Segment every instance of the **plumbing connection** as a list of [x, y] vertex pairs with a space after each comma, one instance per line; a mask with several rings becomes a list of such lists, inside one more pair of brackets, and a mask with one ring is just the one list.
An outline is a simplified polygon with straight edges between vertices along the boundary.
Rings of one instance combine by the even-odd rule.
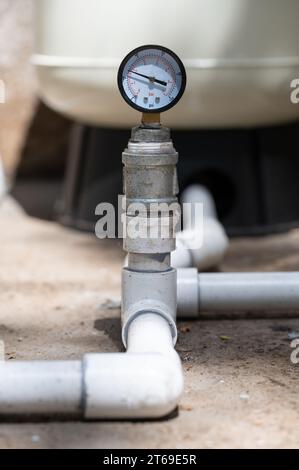
[[138, 317], [131, 323], [127, 333], [127, 353], [88, 354], [80, 361], [26, 361], [0, 362], [0, 415], [65, 415], [79, 419], [152, 418], [160, 417], [170, 413], [176, 406], [183, 391], [183, 377], [179, 359], [173, 348], [173, 337], [168, 324], [160, 315], [148, 313]]
[[179, 317], [198, 318], [202, 316], [207, 316], [223, 314], [237, 315], [245, 312], [261, 316], [270, 316], [285, 315], [287, 311], [289, 316], [298, 316], [299, 310], [299, 272], [275, 272], [259, 273], [255, 272], [221, 273], [199, 273], [195, 267], [177, 270], [177, 283], [178, 293], [177, 312]]
[[[160, 226], [174, 226], [173, 216], [166, 212], [160, 216], [153, 215], [149, 210], [151, 203], [170, 202], [176, 203], [178, 188], [176, 177], [176, 166], [178, 155], [173, 146], [169, 130], [160, 126], [152, 127], [142, 125], [132, 130], [132, 138], [123, 154], [124, 172], [124, 184], [127, 208], [126, 215], [126, 234], [123, 247], [128, 251], [128, 266], [123, 269], [122, 292], [122, 336], [127, 353], [88, 354], [80, 361], [0, 362], [0, 415], [27, 414], [65, 414], [89, 419], [112, 418], [156, 418], [170, 413], [177, 405], [183, 391], [183, 375], [180, 360], [174, 349], [177, 337], [176, 318], [177, 281], [176, 272], [170, 265], [170, 253], [175, 247], [174, 231], [172, 236], [164, 238]], [[157, 227], [159, 236], [146, 238], [131, 236], [131, 224], [137, 220], [133, 209], [140, 203], [144, 209], [137, 217], [138, 223], [146, 227]]]
[[[184, 92], [186, 80], [183, 64], [174, 53], [160, 46], [144, 46], [133, 51], [125, 58], [119, 69], [118, 84], [125, 101], [143, 114], [142, 124], [132, 130], [131, 138], [122, 156], [124, 167], [123, 177], [126, 206], [124, 249], [128, 252], [127, 263], [122, 272], [122, 339], [127, 353], [86, 354], [81, 361], [0, 361], [0, 415], [64, 415], [89, 419], [159, 418], [167, 415], [177, 407], [184, 388], [183, 372], [180, 360], [174, 348], [177, 338], [176, 313], [183, 317], [196, 317], [203, 312], [250, 310], [299, 311], [299, 273], [198, 273], [198, 269], [210, 268], [220, 262], [228, 246], [227, 237], [216, 215], [215, 205], [209, 192], [201, 186], [193, 186], [185, 191], [182, 200], [194, 206], [197, 202], [203, 204], [203, 220], [192, 225], [191, 220], [194, 216], [191, 211], [186, 229], [179, 233], [177, 248], [175, 238], [178, 185], [176, 168], [178, 157], [170, 137], [170, 130], [160, 125], [160, 113], [176, 104]], [[156, 204], [158, 211], [152, 210]]]
[[[127, 353], [88, 354], [80, 361], [0, 362], [0, 415], [30, 414], [64, 414], [90, 419], [113, 418], [155, 418], [167, 415], [176, 407], [183, 392], [184, 383], [181, 362], [174, 348], [177, 338], [176, 318], [177, 298], [177, 271], [171, 267], [171, 253], [175, 248], [175, 214], [168, 210], [171, 204], [177, 205], [178, 185], [176, 167], [178, 156], [170, 137], [170, 131], [160, 125], [159, 114], [143, 114], [143, 123], [132, 130], [132, 136], [123, 155], [124, 173], [124, 189], [126, 205], [124, 248], [128, 253], [128, 262], [122, 273], [122, 337]], [[148, 69], [141, 71], [131, 62], [142, 52], [140, 48], [125, 59], [120, 68], [119, 85], [123, 94], [132, 91], [127, 86], [129, 80], [135, 85], [132, 74], [141, 79], [147, 91], [142, 102], [147, 107], [150, 95], [157, 106], [165, 99], [165, 93], [178, 94], [161, 107], [168, 109], [176, 103], [182, 94], [184, 86], [184, 69], [178, 58], [170, 51], [163, 48], [163, 60], [160, 49], [152, 46], [144, 49], [152, 52], [156, 70]], [[151, 210], [152, 203], [165, 208], [156, 212]], [[136, 234], [133, 229], [137, 224], [143, 229]], [[177, 89], [173, 81], [177, 75]], [[171, 73], [168, 67], [174, 67]]]

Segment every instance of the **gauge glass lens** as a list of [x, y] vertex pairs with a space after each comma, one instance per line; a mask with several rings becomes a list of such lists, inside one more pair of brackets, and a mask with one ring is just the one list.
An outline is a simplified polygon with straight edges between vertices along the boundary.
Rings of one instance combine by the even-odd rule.
[[169, 109], [176, 104], [184, 92], [186, 81], [186, 75], [184, 67], [181, 61], [174, 53], [167, 49], [159, 46], [144, 46], [133, 51], [125, 58], [120, 67], [118, 79], [119, 88], [124, 99], [133, 107], [143, 112], [159, 112]]

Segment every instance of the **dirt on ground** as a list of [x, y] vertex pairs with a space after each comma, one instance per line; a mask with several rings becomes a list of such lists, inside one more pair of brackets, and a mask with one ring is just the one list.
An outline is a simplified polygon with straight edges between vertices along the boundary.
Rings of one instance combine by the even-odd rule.
[[[290, 362], [290, 341], [299, 331], [299, 319], [282, 317], [275, 319], [209, 319], [179, 322], [180, 333], [177, 348], [183, 363], [186, 383], [184, 395], [175, 414], [164, 420], [149, 422], [87, 422], [47, 421], [26, 423], [22, 422], [1, 422], [0, 427], [0, 448], [9, 448], [248, 448], [299, 447], [299, 417], [298, 378], [299, 366]], [[123, 351], [120, 336], [120, 273], [124, 254], [119, 241], [99, 241], [91, 234], [80, 233], [51, 223], [28, 218], [10, 199], [0, 206], [0, 338], [5, 341], [6, 360], [55, 359], [80, 359], [85, 352]], [[257, 239], [234, 240], [221, 269], [227, 271], [264, 270], [299, 270], [299, 230], [287, 234]]]

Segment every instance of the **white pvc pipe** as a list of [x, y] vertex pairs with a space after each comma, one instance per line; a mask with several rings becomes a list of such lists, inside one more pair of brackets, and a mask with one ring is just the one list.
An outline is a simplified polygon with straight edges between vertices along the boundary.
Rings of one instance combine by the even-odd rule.
[[149, 353], [153, 352], [168, 355], [177, 355], [173, 346], [173, 339], [170, 326], [162, 316], [149, 313], [140, 315], [134, 320], [129, 328], [127, 345], [127, 352], [133, 354], [138, 353]]
[[165, 416], [176, 407], [183, 391], [183, 376], [180, 361], [173, 347], [172, 332], [166, 320], [157, 314], [144, 313], [132, 321], [128, 330], [128, 353], [90, 354], [85, 356], [82, 361], [62, 361], [4, 362], [0, 363], [0, 415], [29, 414], [63, 414], [81, 416], [89, 419], [112, 418], [153, 418]]
[[199, 297], [201, 310], [234, 310], [247, 310], [254, 311], [258, 310], [293, 311], [299, 311], [299, 272], [273, 272], [261, 273], [252, 272], [248, 273], [202, 273], [198, 275]]
[[[200, 202], [203, 206], [204, 212], [204, 218], [210, 218], [217, 219], [217, 212], [215, 203], [213, 198], [209, 190], [205, 187], [199, 184], [193, 184], [186, 188], [183, 192], [181, 198], [182, 203], [189, 203], [193, 205]], [[190, 216], [194, 216], [192, 212], [186, 215], [190, 217], [188, 218], [187, 223], [191, 223]]]
[[177, 276], [178, 284], [178, 315], [181, 317], [196, 317], [202, 312], [252, 312], [256, 311], [279, 312], [299, 312], [299, 272], [274, 272], [258, 273], [254, 272], [246, 273], [202, 273], [198, 274], [196, 269], [188, 269], [178, 270]]
[[[205, 187], [198, 185], [192, 185], [185, 190], [182, 195], [182, 200], [183, 204], [187, 203], [192, 205], [192, 210], [184, 215], [184, 227], [188, 227], [177, 234], [176, 241], [176, 249], [171, 255], [171, 263], [174, 268], [185, 268], [194, 267], [201, 271], [207, 269], [217, 266], [222, 260], [228, 247], [228, 238], [222, 225], [217, 218], [216, 207], [212, 195]], [[203, 220], [195, 219], [195, 215], [194, 211], [195, 203], [202, 204], [203, 210]]]
[[176, 407], [183, 392], [183, 376], [181, 364], [178, 356], [173, 347], [173, 340], [170, 328], [165, 319], [155, 314], [142, 314], [131, 323], [128, 336], [128, 352], [124, 354], [100, 354], [87, 357], [86, 388], [87, 395], [85, 417], [90, 418], [155, 418], [167, 415]]
[[35, 414], [80, 414], [80, 409], [82, 397], [82, 365], [81, 361], [4, 361], [0, 363], [0, 415]]

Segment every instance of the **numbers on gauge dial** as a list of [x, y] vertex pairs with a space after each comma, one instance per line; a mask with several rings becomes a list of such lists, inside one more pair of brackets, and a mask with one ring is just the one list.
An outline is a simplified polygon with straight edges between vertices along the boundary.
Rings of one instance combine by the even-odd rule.
[[169, 50], [154, 48], [145, 48], [132, 53], [124, 60], [120, 70], [121, 74], [121, 81], [120, 85], [121, 91], [124, 97], [128, 103], [135, 108], [147, 112], [159, 112], [170, 108], [175, 104], [184, 91], [185, 83], [185, 71], [183, 65], [179, 59]]

